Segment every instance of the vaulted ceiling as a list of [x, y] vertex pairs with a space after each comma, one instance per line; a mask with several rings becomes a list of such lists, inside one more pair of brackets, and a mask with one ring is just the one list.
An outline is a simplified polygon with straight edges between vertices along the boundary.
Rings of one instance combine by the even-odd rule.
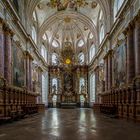
[[89, 38], [92, 39], [95, 44], [98, 44], [99, 40], [98, 36], [99, 34], [98, 26], [99, 18], [103, 18], [104, 25], [108, 25], [105, 27], [106, 33], [108, 29], [110, 24], [110, 20], [107, 20], [109, 16], [110, 12], [109, 5], [109, 0], [28, 0], [27, 4], [28, 6], [28, 11], [29, 17], [31, 20], [34, 12], [36, 14], [38, 31], [38, 35], [41, 39], [44, 34], [46, 34], [48, 38], [49, 42], [49, 44], [55, 46], [58, 42], [59, 46], [62, 46], [63, 42], [64, 42], [68, 41], [72, 43], [75, 48], [78, 46], [80, 47], [87, 46], [87, 41]]

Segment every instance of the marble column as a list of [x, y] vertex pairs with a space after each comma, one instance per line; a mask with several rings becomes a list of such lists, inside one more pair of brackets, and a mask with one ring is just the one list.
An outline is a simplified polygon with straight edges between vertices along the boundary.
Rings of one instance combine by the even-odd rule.
[[33, 59], [31, 55], [30, 56], [29, 52], [26, 51], [25, 53], [26, 55], [26, 84], [27, 90], [33, 91], [33, 87], [32, 78], [32, 63]]
[[41, 89], [42, 81], [42, 71], [41, 67], [39, 67], [38, 72], [38, 78], [40, 86], [40, 91], [42, 94], [42, 90], [41, 92], [42, 88]]
[[138, 16], [135, 21], [135, 74], [136, 76], [140, 76], [140, 16]]
[[107, 55], [104, 59], [105, 63], [105, 91], [109, 90], [108, 89], [108, 58]]
[[4, 38], [3, 25], [3, 21], [0, 17], [0, 76], [3, 77], [4, 77]]
[[30, 76], [29, 80], [30, 90], [33, 91], [33, 87], [32, 78], [32, 58], [30, 56], [29, 61], [29, 78]]
[[112, 57], [111, 53], [112, 53], [110, 49], [108, 56], [108, 90], [111, 90], [112, 84]]
[[129, 25], [127, 32], [127, 83], [130, 84], [131, 84], [133, 79], [135, 76], [135, 64], [134, 49], [134, 27], [131, 25]]
[[11, 48], [12, 50], [12, 37], [13, 33], [9, 27], [7, 26], [4, 27], [5, 37], [5, 44], [4, 53], [5, 51], [4, 56], [4, 76], [7, 82], [7, 84], [11, 84], [12, 78], [12, 53], [11, 55], [12, 51]]
[[29, 61], [29, 55], [27, 51], [26, 54], [26, 84], [27, 90], [30, 90], [30, 84], [29, 80], [30, 82], [30, 76], [29, 65], [30, 61], [29, 63], [30, 59]]

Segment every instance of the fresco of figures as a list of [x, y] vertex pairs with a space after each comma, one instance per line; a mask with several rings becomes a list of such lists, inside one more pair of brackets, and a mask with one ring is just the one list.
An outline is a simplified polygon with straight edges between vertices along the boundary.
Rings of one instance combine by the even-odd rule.
[[93, 2], [91, 1], [87, 2], [86, 0], [49, 0], [51, 1], [47, 2], [47, 6], [53, 8], [57, 8], [57, 11], [71, 10], [76, 11], [79, 9], [77, 8], [88, 6], [88, 4], [91, 8], [95, 8], [97, 5], [97, 4], [94, 0]]
[[24, 85], [24, 74], [25, 76], [24, 71], [24, 55], [22, 51], [17, 45], [16, 43], [13, 43], [13, 82], [14, 86], [21, 87], [25, 86]]
[[121, 85], [125, 84], [126, 80], [126, 46], [125, 42], [122, 42], [116, 49], [114, 55], [114, 86], [123, 86]]

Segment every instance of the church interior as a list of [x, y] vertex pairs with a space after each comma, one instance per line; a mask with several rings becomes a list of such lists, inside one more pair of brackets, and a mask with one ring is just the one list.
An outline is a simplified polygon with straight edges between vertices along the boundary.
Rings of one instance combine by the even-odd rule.
[[110, 140], [117, 139], [138, 140], [140, 136], [140, 79], [140, 0], [0, 0], [0, 140], [23, 140], [27, 139], [32, 140], [93, 140]]

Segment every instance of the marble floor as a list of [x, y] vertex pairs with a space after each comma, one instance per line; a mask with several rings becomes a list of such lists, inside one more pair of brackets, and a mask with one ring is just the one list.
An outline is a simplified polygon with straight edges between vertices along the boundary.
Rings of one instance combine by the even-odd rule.
[[0, 126], [0, 140], [140, 140], [140, 124], [132, 122], [128, 122], [124, 120], [112, 119], [108, 117], [101, 114], [94, 113], [92, 109], [48, 109], [42, 114], [35, 115], [29, 118], [28, 118], [8, 124]]

